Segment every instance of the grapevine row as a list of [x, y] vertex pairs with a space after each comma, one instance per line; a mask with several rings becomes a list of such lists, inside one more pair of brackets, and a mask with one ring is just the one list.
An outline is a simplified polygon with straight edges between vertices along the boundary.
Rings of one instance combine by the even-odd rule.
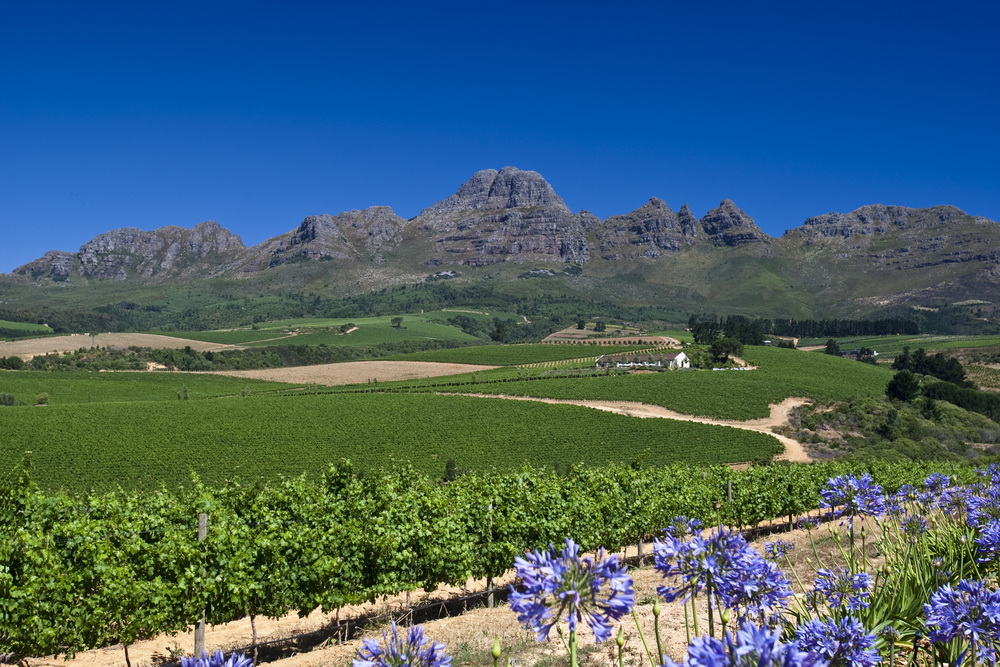
[[[436, 483], [406, 467], [391, 472], [361, 475], [346, 462], [331, 467], [317, 483], [300, 477], [270, 484], [244, 485], [234, 482], [214, 489], [196, 481], [183, 491], [73, 495], [39, 491], [25, 474], [0, 490], [0, 652], [29, 656], [76, 652], [111, 644], [124, 644], [191, 626], [205, 609], [208, 623], [221, 623], [245, 616], [279, 617], [291, 611], [333, 610], [348, 604], [411, 590], [501, 575], [516, 556], [572, 536], [584, 549], [621, 547], [660, 530], [671, 517], [680, 514], [741, 527], [818, 508], [818, 491], [831, 475], [870, 472], [889, 491], [938, 471], [971, 480], [972, 469], [958, 464], [852, 464], [776, 465], [742, 470], [680, 466], [640, 469], [620, 465], [573, 469], [566, 476], [526, 469], [518, 473], [469, 475], [447, 484]], [[199, 512], [209, 515], [208, 536], [199, 543], [195, 532]]]

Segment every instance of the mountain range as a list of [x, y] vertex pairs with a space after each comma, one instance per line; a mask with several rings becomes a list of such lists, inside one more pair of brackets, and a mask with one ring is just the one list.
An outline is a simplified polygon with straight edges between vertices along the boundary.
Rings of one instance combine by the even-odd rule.
[[[74, 252], [54, 250], [0, 278], [4, 286], [94, 289], [113, 282], [119, 288], [188, 285], [237, 280], [264, 290], [278, 287], [341, 296], [437, 278], [459, 280], [522, 280], [527, 292], [545, 291], [670, 306], [689, 311], [740, 310], [778, 316], [856, 315], [888, 306], [928, 306], [965, 300], [1000, 301], [1000, 224], [947, 205], [921, 209], [874, 204], [849, 212], [814, 216], [778, 238], [764, 233], [753, 218], [728, 199], [698, 219], [685, 204], [676, 211], [656, 196], [631, 212], [600, 219], [585, 210], [574, 213], [539, 173], [507, 167], [478, 171], [453, 194], [407, 221], [385, 206], [307, 217], [295, 228], [249, 248], [232, 232], [209, 220], [189, 229], [173, 226], [146, 231], [131, 227], [101, 233]], [[543, 288], [526, 284], [546, 278]]]

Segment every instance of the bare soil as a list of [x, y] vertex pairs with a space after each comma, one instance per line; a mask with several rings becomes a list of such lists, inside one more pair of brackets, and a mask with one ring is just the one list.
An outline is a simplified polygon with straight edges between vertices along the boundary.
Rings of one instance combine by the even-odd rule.
[[370, 381], [388, 381], [435, 377], [480, 371], [496, 368], [495, 366], [450, 363], [403, 361], [360, 361], [296, 367], [237, 371], [214, 371], [210, 373], [229, 376], [291, 383], [314, 384], [329, 386], [363, 383]]
[[102, 333], [91, 336], [87, 334], [77, 334], [28, 339], [16, 341], [0, 341], [0, 356], [18, 356], [27, 361], [35, 356], [53, 353], [62, 353], [75, 351], [81, 348], [104, 347], [127, 347], [132, 346], [182, 349], [187, 346], [198, 351], [218, 350], [233, 347], [228, 345], [191, 340], [162, 335], [138, 333]]

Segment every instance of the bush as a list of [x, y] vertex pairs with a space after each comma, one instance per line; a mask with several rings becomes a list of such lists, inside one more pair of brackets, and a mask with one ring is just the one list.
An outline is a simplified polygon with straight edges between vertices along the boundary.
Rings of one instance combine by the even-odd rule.
[[38, 405], [48, 405], [49, 401], [49, 395], [46, 393], [41, 393], [36, 397], [35, 404]]
[[16, 402], [15, 398], [12, 394], [6, 393], [0, 393], [0, 405], [5, 406], [14, 406]]

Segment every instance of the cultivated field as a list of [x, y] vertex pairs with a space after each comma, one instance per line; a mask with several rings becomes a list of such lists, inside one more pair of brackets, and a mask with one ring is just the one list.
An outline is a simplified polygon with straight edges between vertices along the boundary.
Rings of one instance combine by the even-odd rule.
[[0, 341], [0, 357], [9, 356], [19, 356], [27, 361], [37, 355], [75, 351], [81, 348], [102, 347], [125, 347], [134, 346], [182, 349], [187, 346], [199, 351], [226, 349], [227, 345], [163, 335], [142, 333], [102, 333], [93, 335], [77, 334], [11, 341]]
[[316, 384], [328, 386], [345, 385], [375, 381], [380, 382], [408, 380], [420, 378], [430, 378], [489, 370], [497, 367], [493, 366], [452, 363], [441, 363], [414, 361], [376, 361], [351, 362], [282, 368], [253, 370], [217, 371], [209, 374], [269, 381], [299, 384]]

